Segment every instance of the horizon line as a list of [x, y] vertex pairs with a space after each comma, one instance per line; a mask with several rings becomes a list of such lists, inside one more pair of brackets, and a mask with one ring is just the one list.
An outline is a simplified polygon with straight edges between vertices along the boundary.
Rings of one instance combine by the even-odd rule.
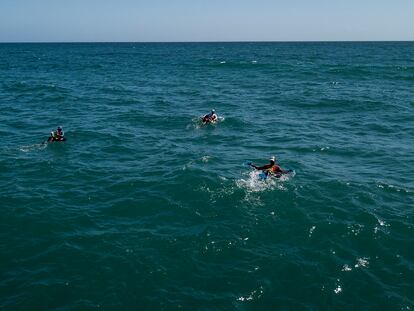
[[170, 44], [179, 43], [389, 43], [396, 42], [407, 43], [414, 42], [414, 40], [232, 40], [226, 41], [222, 40], [216, 41], [211, 41], [207, 40], [205, 41], [0, 41], [0, 44], [89, 44], [94, 43], [98, 44], [117, 43], [133, 43], [138, 44], [161, 43], [172, 43]]

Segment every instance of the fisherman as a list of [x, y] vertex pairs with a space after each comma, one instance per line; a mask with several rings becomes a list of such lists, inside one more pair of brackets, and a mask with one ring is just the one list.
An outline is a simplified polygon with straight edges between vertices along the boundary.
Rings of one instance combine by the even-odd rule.
[[210, 113], [206, 115], [202, 118], [202, 122], [206, 124], [209, 123], [213, 123], [217, 121], [218, 119], [218, 117], [216, 113], [215, 114], [215, 109], [212, 109]]
[[254, 164], [250, 163], [249, 165], [256, 169], [256, 170], [260, 170], [264, 173], [267, 178], [270, 174], [270, 176], [274, 176], [278, 178], [283, 174], [285, 174], [291, 172], [291, 170], [283, 170], [280, 166], [276, 164], [276, 158], [277, 157], [273, 156], [269, 159], [271, 163], [261, 166], [257, 166]]

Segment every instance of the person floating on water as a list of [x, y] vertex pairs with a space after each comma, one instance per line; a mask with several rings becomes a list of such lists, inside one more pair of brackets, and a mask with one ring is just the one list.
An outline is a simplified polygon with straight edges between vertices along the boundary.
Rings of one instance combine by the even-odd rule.
[[67, 139], [64, 137], [64, 133], [63, 130], [61, 126], [58, 126], [56, 131], [52, 131], [51, 134], [52, 135], [48, 138], [48, 142], [60, 141], [64, 141]]
[[283, 170], [280, 166], [276, 164], [276, 158], [277, 157], [273, 156], [269, 159], [271, 163], [261, 166], [256, 166], [255, 164], [249, 163], [249, 165], [257, 170], [261, 170], [265, 176], [266, 177], [273, 176], [278, 178], [285, 174], [292, 172], [292, 170]]
[[217, 121], [218, 119], [218, 117], [216, 113], [215, 114], [215, 109], [212, 109], [210, 113], [206, 115], [202, 118], [202, 122], [206, 124], [209, 123], [213, 123]]

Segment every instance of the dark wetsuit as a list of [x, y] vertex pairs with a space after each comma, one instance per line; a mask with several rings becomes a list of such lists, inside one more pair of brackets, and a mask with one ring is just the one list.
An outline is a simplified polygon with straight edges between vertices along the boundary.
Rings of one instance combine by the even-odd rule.
[[260, 167], [253, 165], [252, 165], [255, 169], [260, 170], [262, 170], [267, 176], [270, 174], [275, 175], [273, 176], [279, 177], [283, 174], [288, 173], [288, 171], [283, 170], [282, 168], [275, 163], [271, 163]]
[[217, 121], [217, 115], [215, 113], [212, 113], [205, 115], [202, 120], [205, 123], [213, 122]]

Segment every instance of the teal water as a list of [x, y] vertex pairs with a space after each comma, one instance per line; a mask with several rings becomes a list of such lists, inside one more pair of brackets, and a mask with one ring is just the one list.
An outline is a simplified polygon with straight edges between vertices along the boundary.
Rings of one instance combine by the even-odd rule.
[[[282, 43], [106, 44], [0, 44], [0, 309], [5, 310], [414, 310], [414, 43], [390, 43]], [[271, 155], [277, 155], [281, 167], [295, 169], [294, 176], [262, 183], [244, 162], [250, 160], [263, 165]], [[64, 127], [67, 143], [40, 145], [58, 124]], [[214, 106], [222, 119], [217, 125], [201, 126], [196, 119]]]

